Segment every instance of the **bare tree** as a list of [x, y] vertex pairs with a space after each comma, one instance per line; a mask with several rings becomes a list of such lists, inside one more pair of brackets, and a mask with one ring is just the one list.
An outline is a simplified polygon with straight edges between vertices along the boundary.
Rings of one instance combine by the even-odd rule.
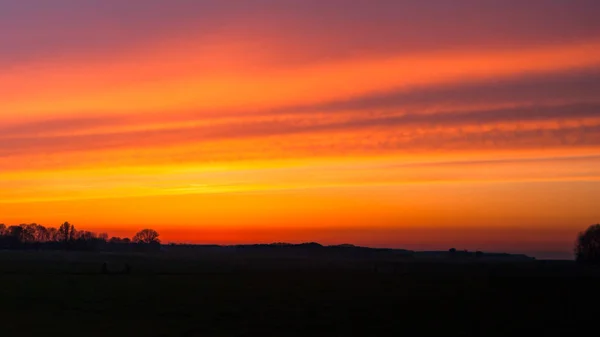
[[24, 240], [24, 228], [21, 226], [9, 226], [6, 231], [6, 235], [12, 238], [13, 242], [18, 243], [22, 243]]
[[22, 224], [19, 226], [23, 229], [22, 232], [22, 242], [30, 243], [35, 241], [36, 225], [37, 227], [37, 225], [33, 223], [31, 224]]
[[58, 235], [59, 233], [60, 240], [66, 243], [74, 240], [75, 236], [75, 227], [68, 222], [66, 222], [62, 224], [58, 230]]
[[49, 233], [47, 228], [41, 225], [37, 224], [36, 223], [33, 229], [34, 233], [34, 240], [41, 243], [50, 241]]
[[597, 225], [590, 226], [586, 231], [579, 233], [575, 246], [575, 250], [576, 260], [579, 262], [596, 264], [600, 264], [600, 224], [595, 224]]
[[160, 243], [159, 237], [159, 233], [157, 231], [150, 229], [144, 229], [135, 234], [135, 235], [132, 240], [133, 242], [137, 243], [152, 244], [156, 244]]
[[87, 231], [79, 231], [76, 235], [76, 239], [79, 239], [85, 241], [91, 241], [97, 239], [97, 234], [93, 232]]
[[48, 241], [55, 242], [60, 240], [59, 238], [59, 234], [57, 229], [53, 227], [51, 227], [47, 229], [47, 231]]

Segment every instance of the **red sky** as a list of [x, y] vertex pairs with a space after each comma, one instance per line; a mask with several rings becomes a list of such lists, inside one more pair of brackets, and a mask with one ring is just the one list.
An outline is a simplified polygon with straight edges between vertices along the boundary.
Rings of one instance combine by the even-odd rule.
[[290, 242], [315, 241], [417, 249], [478, 249], [569, 256], [577, 232], [600, 220], [600, 68], [600, 7], [595, 0], [551, 1], [428, 1], [204, 0], [141, 1], [11, 0], [0, 2], [0, 222], [11, 224], [36, 222], [53, 227], [67, 220], [81, 228], [128, 236], [143, 226], [158, 229], [164, 241], [207, 243]]

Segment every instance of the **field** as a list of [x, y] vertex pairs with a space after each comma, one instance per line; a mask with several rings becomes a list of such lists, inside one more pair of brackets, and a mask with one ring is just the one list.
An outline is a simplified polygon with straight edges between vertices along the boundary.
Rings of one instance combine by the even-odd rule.
[[[412, 336], [419, 335], [470, 336], [504, 336], [522, 333], [529, 335], [574, 335], [594, 328], [598, 313], [600, 275], [596, 269], [580, 267], [571, 262], [545, 261], [503, 262], [391, 261], [296, 258], [269, 256], [206, 254], [198, 256], [182, 256], [166, 253], [132, 254], [43, 252], [0, 252], [0, 336], [291, 336]], [[125, 262], [131, 266], [131, 274], [120, 274]], [[106, 260], [111, 274], [101, 274], [102, 265]]]

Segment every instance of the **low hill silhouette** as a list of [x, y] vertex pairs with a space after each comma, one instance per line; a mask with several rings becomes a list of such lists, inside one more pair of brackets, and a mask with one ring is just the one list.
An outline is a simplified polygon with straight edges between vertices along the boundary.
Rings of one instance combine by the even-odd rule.
[[218, 245], [172, 244], [168, 245], [165, 249], [173, 252], [182, 251], [202, 253], [206, 251], [267, 256], [272, 255], [278, 257], [329, 257], [363, 259], [377, 258], [382, 259], [446, 259], [463, 260], [467, 259], [488, 260], [534, 260], [534, 258], [523, 254], [511, 254], [507, 253], [458, 251], [454, 253], [447, 251], [416, 251], [401, 249], [363, 247], [350, 244], [331, 245], [327, 246], [314, 242], [301, 243], [297, 244], [277, 242], [269, 244]]

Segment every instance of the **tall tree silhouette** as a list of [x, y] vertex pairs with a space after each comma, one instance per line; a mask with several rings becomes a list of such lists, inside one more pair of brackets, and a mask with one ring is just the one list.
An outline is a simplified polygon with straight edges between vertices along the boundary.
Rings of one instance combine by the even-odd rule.
[[590, 226], [586, 231], [579, 233], [578, 237], [576, 242], [575, 249], [576, 260], [579, 262], [596, 264], [600, 264], [600, 224], [595, 224], [597, 225]]
[[68, 222], [65, 222], [59, 227], [58, 232], [60, 239], [65, 243], [69, 243], [67, 242], [73, 241], [75, 234], [75, 227]]

